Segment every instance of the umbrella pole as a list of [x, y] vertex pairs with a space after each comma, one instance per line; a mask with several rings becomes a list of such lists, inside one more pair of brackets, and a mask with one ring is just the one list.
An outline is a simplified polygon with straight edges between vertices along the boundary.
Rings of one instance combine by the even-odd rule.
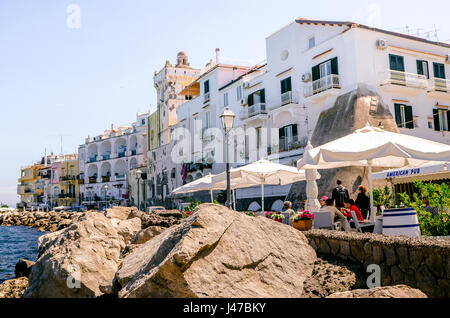
[[261, 186], [261, 190], [262, 206], [262, 212], [264, 212], [264, 183], [262, 183]]
[[234, 209], [236, 212], [236, 202], [235, 193], [235, 189], [232, 190], [233, 198], [233, 203]]
[[212, 203], [214, 203], [213, 196], [213, 190], [210, 190], [211, 202]]
[[370, 161], [368, 169], [369, 184], [370, 198], [370, 218], [372, 222], [375, 222], [375, 217], [376, 211], [374, 214], [373, 207], [374, 203], [373, 198], [373, 192], [372, 173], [372, 164]]

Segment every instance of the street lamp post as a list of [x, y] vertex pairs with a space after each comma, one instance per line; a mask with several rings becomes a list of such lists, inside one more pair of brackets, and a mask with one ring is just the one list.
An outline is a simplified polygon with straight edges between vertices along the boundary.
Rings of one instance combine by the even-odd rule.
[[105, 207], [108, 208], [108, 204], [107, 197], [108, 199], [107, 195], [108, 187], [109, 189], [108, 185], [106, 185], [104, 186], [105, 196]]
[[230, 171], [229, 148], [229, 133], [233, 127], [233, 126], [235, 115], [230, 109], [229, 107], [226, 107], [224, 111], [220, 117], [222, 121], [223, 128], [225, 132], [226, 148], [226, 166], [227, 188], [227, 207], [231, 209], [232, 205], [231, 204], [231, 198], [230, 175]]
[[140, 180], [142, 173], [141, 169], [136, 171], [137, 181], [137, 207], [139, 211], [140, 209]]

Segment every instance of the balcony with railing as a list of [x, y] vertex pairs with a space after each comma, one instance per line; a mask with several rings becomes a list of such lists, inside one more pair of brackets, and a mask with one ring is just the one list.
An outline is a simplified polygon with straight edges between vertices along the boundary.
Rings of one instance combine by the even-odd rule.
[[304, 141], [300, 140], [298, 140], [298, 136], [293, 136], [290, 138], [285, 138], [287, 137], [281, 138], [279, 140], [279, 144], [272, 147], [268, 147], [268, 155], [276, 154], [279, 153], [283, 153], [301, 149], [305, 148], [306, 145]]
[[380, 85], [384, 90], [392, 92], [399, 92], [409, 94], [417, 94], [421, 91], [427, 89], [428, 85], [428, 81], [425, 75], [404, 72], [393, 70], [388, 70], [380, 73]]
[[126, 179], [126, 178], [125, 174], [116, 174], [115, 177], [115, 181], [125, 181]]
[[436, 78], [431, 78], [428, 83], [429, 83], [427, 91], [428, 96], [432, 98], [441, 98], [445, 99], [450, 100], [450, 80], [446, 79]]
[[304, 88], [304, 94], [305, 98], [316, 99], [329, 96], [327, 95], [338, 95], [341, 88], [341, 84], [339, 75], [333, 74], [329, 75], [314, 81], [309, 85]]
[[247, 119], [260, 115], [267, 115], [266, 104], [261, 102], [260, 102], [247, 107], [247, 112], [246, 117]]
[[91, 176], [93, 177], [89, 177], [89, 183], [92, 184], [97, 183], [97, 177], [95, 176]]

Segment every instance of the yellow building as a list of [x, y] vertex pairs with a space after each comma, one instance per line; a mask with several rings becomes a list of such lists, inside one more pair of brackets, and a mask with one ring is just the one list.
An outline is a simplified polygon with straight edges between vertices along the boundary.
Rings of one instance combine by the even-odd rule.
[[44, 192], [45, 188], [42, 180], [44, 175], [42, 170], [46, 167], [41, 164], [36, 164], [24, 167], [21, 167], [21, 177], [17, 180], [19, 181], [17, 192], [20, 197], [21, 202], [21, 206], [26, 207], [37, 207], [39, 204], [44, 203]]
[[73, 207], [79, 203], [79, 186], [81, 182], [79, 176], [79, 166], [77, 156], [73, 155], [72, 157], [66, 156], [66, 159], [52, 163], [51, 166], [51, 184], [49, 192], [50, 202], [52, 207], [67, 206]]

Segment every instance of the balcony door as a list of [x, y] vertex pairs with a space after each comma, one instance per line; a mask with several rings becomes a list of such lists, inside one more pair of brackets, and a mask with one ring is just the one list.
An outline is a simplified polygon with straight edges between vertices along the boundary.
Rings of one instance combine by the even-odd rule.
[[313, 94], [316, 94], [328, 89], [339, 86], [339, 82], [336, 76], [336, 80], [332, 75], [338, 75], [338, 62], [337, 57], [334, 58], [317, 65], [312, 68], [313, 86]]

